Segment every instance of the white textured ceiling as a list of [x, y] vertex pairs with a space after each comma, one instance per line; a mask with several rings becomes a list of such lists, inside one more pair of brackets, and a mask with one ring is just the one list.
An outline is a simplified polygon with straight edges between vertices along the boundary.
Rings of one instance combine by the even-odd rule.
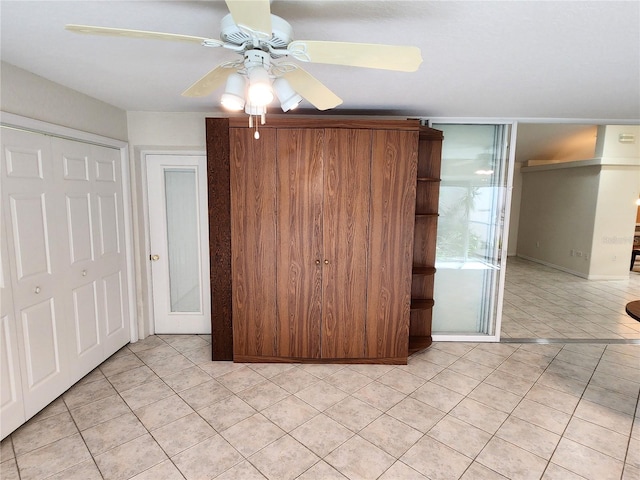
[[[421, 48], [424, 61], [417, 73], [403, 73], [338, 66], [305, 64], [306, 68], [345, 101], [337, 111], [384, 111], [394, 114], [428, 116], [632, 120], [640, 118], [640, 1], [365, 1], [357, 2], [272, 0], [272, 12], [290, 21], [296, 39], [330, 40], [415, 45]], [[66, 22], [166, 32], [218, 38], [220, 20], [228, 11], [224, 1], [0, 1], [1, 60], [126, 110], [141, 111], [191, 111], [216, 112], [221, 91], [208, 98], [183, 98], [180, 93], [220, 62], [235, 59], [236, 55], [228, 50], [207, 48], [192, 44], [137, 39], [79, 35], [63, 30]]]

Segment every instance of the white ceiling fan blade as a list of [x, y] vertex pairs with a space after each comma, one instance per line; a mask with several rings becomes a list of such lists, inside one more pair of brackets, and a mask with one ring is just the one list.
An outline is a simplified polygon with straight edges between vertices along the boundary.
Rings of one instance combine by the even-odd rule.
[[294, 70], [287, 72], [283, 76], [290, 84], [293, 89], [301, 96], [312, 104], [319, 110], [325, 110], [330, 109], [342, 104], [342, 100], [313, 76], [299, 67]]
[[116, 28], [91, 26], [84, 25], [68, 24], [64, 29], [77, 33], [96, 35], [119, 36], [138, 38], [153, 39], [175, 41], [184, 41], [202, 44], [206, 41], [208, 46], [223, 46], [223, 41], [201, 37], [176, 34]]
[[182, 96], [189, 97], [202, 97], [210, 94], [219, 87], [227, 80], [228, 76], [236, 71], [236, 68], [231, 68], [226, 64], [220, 64], [197, 81], [181, 94]]
[[234, 21], [239, 27], [243, 27], [256, 34], [261, 34], [259, 37], [272, 38], [272, 30], [270, 4], [270, 0], [225, 0]]
[[316, 63], [321, 63], [354, 66], [398, 71], [411, 72], [416, 71], [422, 62], [420, 48], [412, 46], [402, 46], [321, 41], [292, 41], [287, 48], [296, 59]]

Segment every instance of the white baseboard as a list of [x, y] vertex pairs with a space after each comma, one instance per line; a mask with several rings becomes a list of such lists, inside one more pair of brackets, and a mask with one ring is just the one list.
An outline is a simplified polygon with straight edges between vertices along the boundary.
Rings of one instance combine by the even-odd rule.
[[521, 254], [517, 254], [516, 256], [530, 261], [554, 268], [573, 275], [590, 280], [625, 280], [629, 278], [629, 275], [586, 275], [583, 273], [574, 271], [558, 265]]
[[586, 278], [589, 280], [627, 280], [629, 277], [629, 275], [622, 276], [618, 275], [590, 275]]
[[581, 272], [579, 272], [548, 262], [521, 254], [516, 254], [517, 257], [547, 266], [582, 278], [589, 279], [587, 275]]

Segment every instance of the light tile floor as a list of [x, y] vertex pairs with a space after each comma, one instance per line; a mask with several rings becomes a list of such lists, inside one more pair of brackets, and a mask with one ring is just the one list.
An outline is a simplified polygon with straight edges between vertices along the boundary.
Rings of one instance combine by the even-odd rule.
[[210, 347], [208, 336], [153, 336], [126, 346], [1, 443], [1, 479], [120, 480], [208, 479], [233, 480], [432, 479], [456, 479], [637, 480], [640, 476], [640, 428], [638, 398], [640, 390], [640, 345], [575, 344], [435, 343], [430, 349], [411, 357], [407, 366], [359, 365], [244, 364], [209, 361]]
[[627, 280], [587, 280], [574, 275], [517, 257], [509, 257], [507, 262], [502, 325], [502, 338], [607, 339], [640, 339], [640, 324], [625, 313], [624, 306], [630, 301], [640, 299], [640, 262], [636, 262], [634, 269]]

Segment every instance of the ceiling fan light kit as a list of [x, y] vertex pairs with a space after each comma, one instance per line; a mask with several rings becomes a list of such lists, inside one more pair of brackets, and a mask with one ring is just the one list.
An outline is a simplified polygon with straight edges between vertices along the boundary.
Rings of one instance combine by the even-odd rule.
[[296, 92], [285, 78], [281, 77], [274, 80], [273, 87], [284, 112], [295, 109], [302, 101], [302, 97]]
[[[341, 104], [342, 100], [318, 80], [294, 63], [279, 60], [290, 57], [298, 61], [410, 72], [417, 70], [422, 61], [420, 50], [416, 47], [342, 42], [293, 40], [293, 30], [287, 21], [270, 13], [270, 0], [226, 0], [230, 13], [222, 18], [220, 26], [220, 40], [186, 35], [83, 25], [65, 25], [67, 30], [77, 33], [188, 42], [198, 43], [208, 47], [222, 47], [244, 56], [242, 60], [222, 63], [209, 72], [182, 93], [185, 97], [201, 97], [209, 95], [224, 84], [226, 89], [221, 97], [221, 106], [231, 111], [245, 111], [249, 116], [249, 127], [254, 128], [253, 116], [260, 117], [260, 123], [265, 124], [267, 106], [277, 97], [284, 112], [292, 110], [304, 99], [320, 110], [331, 109]], [[255, 138], [259, 138], [256, 118], [255, 127]]]
[[249, 81], [249, 85], [247, 93], [248, 101], [255, 106], [265, 107], [272, 102], [274, 98], [269, 71], [271, 66], [269, 56], [266, 52], [256, 50], [252, 50], [245, 53], [245, 64]]
[[228, 76], [224, 93], [221, 98], [221, 103], [224, 108], [231, 111], [241, 111], [245, 105], [245, 79], [239, 73], [233, 73]]

